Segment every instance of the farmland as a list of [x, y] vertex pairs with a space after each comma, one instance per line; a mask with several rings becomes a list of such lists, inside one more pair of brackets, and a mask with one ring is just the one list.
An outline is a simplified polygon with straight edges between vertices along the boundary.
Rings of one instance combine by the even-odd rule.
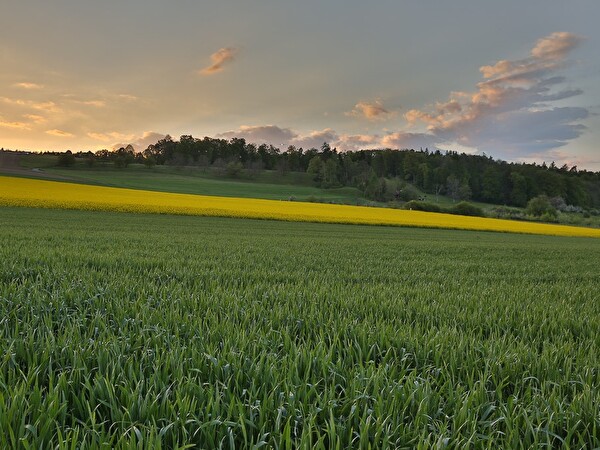
[[600, 237], [600, 229], [513, 221], [425, 212], [342, 205], [314, 204], [303, 202], [287, 202], [259, 199], [191, 195], [85, 185], [69, 183], [0, 176], [0, 206], [23, 206], [53, 208], [148, 213], [211, 216], [314, 222], [363, 224], [480, 230], [570, 236]]
[[299, 200], [313, 199], [343, 203], [360, 204], [369, 202], [358, 189], [350, 187], [327, 189], [315, 187], [307, 174], [295, 172], [282, 175], [272, 171], [260, 173], [244, 179], [230, 178], [218, 175], [212, 170], [195, 167], [171, 167], [159, 166], [150, 169], [140, 165], [133, 165], [125, 169], [101, 166], [90, 168], [80, 164], [73, 168], [55, 167], [56, 158], [46, 155], [28, 155], [21, 158], [21, 165], [16, 164], [12, 166], [12, 172], [0, 166], [0, 173], [31, 177], [71, 181], [77, 183], [167, 192], [209, 195], [232, 197], [286, 200], [293, 197]]
[[180, 216], [0, 207], [0, 446], [4, 448], [254, 448], [520, 448], [543, 447], [588, 448], [600, 446], [600, 366], [599, 239], [499, 233]]

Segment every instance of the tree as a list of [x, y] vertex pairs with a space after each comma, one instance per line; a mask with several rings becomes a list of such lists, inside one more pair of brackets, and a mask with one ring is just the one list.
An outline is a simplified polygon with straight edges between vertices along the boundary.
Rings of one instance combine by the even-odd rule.
[[490, 202], [497, 203], [502, 203], [502, 174], [497, 168], [492, 166], [488, 166], [485, 170], [482, 177], [482, 196], [483, 200]]
[[467, 181], [463, 180], [460, 185], [459, 187], [458, 194], [460, 200], [470, 200], [472, 196], [472, 192], [470, 187]]
[[133, 146], [130, 143], [126, 148], [121, 147], [115, 152], [115, 156], [114, 163], [117, 168], [126, 168], [130, 163], [134, 162], [135, 158]]
[[75, 157], [72, 153], [71, 150], [67, 150], [67, 151], [61, 154], [58, 158], [57, 164], [60, 166], [65, 167], [70, 167], [74, 165], [75, 163]]
[[517, 172], [513, 171], [510, 175], [511, 184], [512, 186], [510, 196], [510, 200], [513, 205], [520, 206], [525, 206], [527, 202], [527, 181], [524, 176]]
[[385, 201], [386, 183], [384, 178], [379, 178], [373, 170], [371, 170], [371, 174], [364, 193], [367, 198], [379, 201]]
[[144, 158], [144, 164], [147, 168], [151, 168], [155, 166], [156, 164], [156, 158], [153, 156], [151, 155]]
[[311, 175], [312, 179], [317, 183], [320, 184], [323, 179], [322, 169], [323, 167], [323, 162], [320, 156], [317, 155], [311, 158], [306, 172]]
[[455, 201], [460, 198], [460, 182], [454, 175], [450, 175], [447, 179], [446, 186], [446, 190], [448, 194], [452, 199], [454, 201]]
[[337, 158], [329, 158], [322, 166], [322, 185], [325, 187], [333, 187], [339, 185], [338, 173], [338, 169]]

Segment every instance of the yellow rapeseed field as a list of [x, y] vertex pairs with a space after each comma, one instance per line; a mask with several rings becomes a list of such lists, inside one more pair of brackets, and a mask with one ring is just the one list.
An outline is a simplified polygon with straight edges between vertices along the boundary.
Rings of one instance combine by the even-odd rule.
[[354, 206], [210, 196], [169, 193], [85, 185], [51, 181], [0, 176], [0, 206], [16, 206], [150, 213], [230, 217], [316, 222], [383, 225], [458, 229], [572, 236], [600, 237], [600, 229], [514, 221], [414, 211]]

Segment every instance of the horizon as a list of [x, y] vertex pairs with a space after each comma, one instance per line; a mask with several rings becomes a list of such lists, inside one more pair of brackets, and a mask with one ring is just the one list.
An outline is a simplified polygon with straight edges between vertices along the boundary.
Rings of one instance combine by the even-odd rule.
[[[600, 173], [600, 170], [589, 169], [575, 165], [571, 166], [566, 163], [559, 165], [554, 160], [550, 161], [508, 161], [483, 152], [480, 154], [467, 153], [450, 149], [432, 148], [434, 149], [424, 148], [417, 149], [413, 148], [371, 148], [342, 150], [332, 147], [332, 150], [339, 153], [352, 152], [359, 152], [363, 151], [368, 152], [379, 151], [418, 152], [428, 152], [431, 154], [437, 152], [446, 155], [454, 153], [472, 156], [478, 156], [490, 159], [495, 162], [522, 165], [531, 165], [541, 167], [545, 166], [549, 167], [553, 166], [558, 169], [566, 165], [569, 170], [574, 169], [578, 172], [583, 172]], [[98, 150], [75, 149], [57, 150], [45, 150], [13, 149], [5, 148], [0, 146], [0, 152], [47, 154], [65, 153], [70, 150], [74, 155], [91, 152], [95, 154], [102, 151], [117, 152], [118, 148], [109, 149], [105, 148]], [[300, 147], [296, 148], [305, 151], [314, 150], [318, 150], [322, 147], [318, 147], [304, 148]], [[145, 149], [134, 149], [134, 152], [141, 154]], [[289, 148], [282, 149], [277, 147], [283, 154], [287, 152]], [[259, 144], [255, 142], [246, 142], [258, 147]], [[211, 139], [217, 139], [207, 136], [193, 139], [203, 139], [207, 137]], [[128, 144], [120, 147], [120, 150], [129, 146], [132, 144]], [[173, 141], [178, 141], [178, 139], [173, 139]], [[326, 141], [324, 144], [330, 145]]]
[[525, 4], [512, 0], [499, 5], [484, 5], [468, 0], [445, 6], [429, 1], [404, 6], [386, 0], [374, 5], [339, 0], [323, 5], [313, 0], [300, 4], [230, 2], [201, 5], [184, 1], [177, 9], [157, 2], [81, 4], [73, 0], [62, 0], [51, 5], [28, 0], [0, 7], [0, 62], [5, 69], [0, 75], [0, 147], [31, 152], [112, 150], [131, 143], [138, 152], [166, 136], [197, 135], [228, 139], [236, 136], [255, 144], [267, 143], [284, 150], [289, 146], [318, 149], [325, 142], [341, 151], [380, 149], [427, 149], [484, 155], [507, 162], [577, 166], [581, 170], [600, 171], [597, 143], [600, 139], [600, 64], [593, 49], [600, 47], [600, 33], [593, 18], [600, 14], [600, 5], [577, 0], [566, 5], [534, 0]]

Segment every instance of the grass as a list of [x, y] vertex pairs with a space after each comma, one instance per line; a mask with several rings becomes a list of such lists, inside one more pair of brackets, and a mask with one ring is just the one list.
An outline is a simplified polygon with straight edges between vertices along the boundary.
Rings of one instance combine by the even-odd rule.
[[312, 222], [343, 223], [440, 228], [466, 229], [523, 233], [574, 236], [600, 237], [600, 229], [512, 221], [426, 212], [342, 205], [316, 204], [311, 203], [194, 195], [146, 191], [0, 176], [0, 206], [16, 206], [149, 213], [212, 216]]
[[0, 448], [253, 448], [592, 448], [600, 446], [600, 332], [600, 304], [597, 300], [600, 241], [595, 239], [345, 225], [331, 225], [215, 218], [0, 207]]
[[[22, 169], [5, 171], [4, 175], [32, 178], [52, 179], [61, 181], [122, 188], [240, 198], [258, 198], [276, 200], [288, 200], [384, 207], [399, 207], [398, 203], [385, 203], [367, 199], [359, 189], [350, 186], [326, 189], [316, 187], [309, 174], [298, 172], [281, 173], [273, 170], [264, 170], [250, 175], [246, 172], [237, 177], [229, 177], [214, 167], [184, 166], [158, 166], [148, 168], [140, 164], [133, 164], [126, 168], [115, 168], [112, 163], [97, 162], [91, 168], [79, 160], [72, 168], [57, 167], [57, 156], [30, 154], [17, 156], [20, 162], [16, 167]], [[580, 213], [561, 213], [558, 218], [558, 224], [600, 228], [600, 219], [596, 216], [584, 215]], [[424, 197], [426, 202], [445, 208], [451, 208], [458, 203], [449, 197], [441, 195], [426, 194], [412, 187]], [[483, 210], [488, 216], [496, 217], [495, 209], [503, 206], [492, 204], [468, 201]], [[387, 180], [391, 191], [395, 190], [397, 180]], [[524, 208], [516, 208], [524, 213]], [[0, 175], [4, 168], [0, 167]]]
[[291, 196], [301, 201], [316, 197], [320, 201], [331, 201], [341, 203], [367, 203], [359, 189], [348, 187], [332, 189], [323, 189], [313, 186], [306, 173], [290, 173], [282, 175], [272, 171], [264, 171], [251, 178], [229, 178], [215, 174], [213, 170], [191, 167], [180, 168], [165, 166], [157, 166], [150, 169], [140, 165], [134, 165], [124, 169], [100, 166], [89, 168], [80, 164], [72, 168], [47, 167], [43, 170], [48, 174], [68, 178], [74, 182], [106, 186], [156, 191], [247, 198], [260, 198], [278, 200], [288, 200]]

